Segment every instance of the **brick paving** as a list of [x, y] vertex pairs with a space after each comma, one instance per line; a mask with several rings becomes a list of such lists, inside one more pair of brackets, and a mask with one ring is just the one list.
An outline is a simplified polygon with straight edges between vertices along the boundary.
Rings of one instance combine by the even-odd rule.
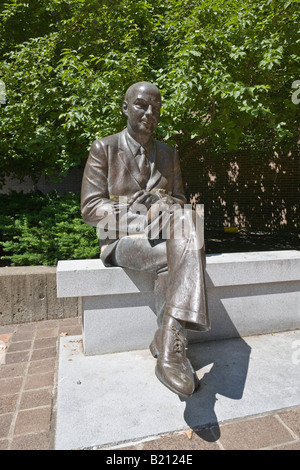
[[250, 417], [231, 421], [198, 430], [197, 429], [176, 433], [169, 434], [158, 439], [150, 440], [133, 445], [119, 448], [123, 450], [183, 450], [300, 450], [300, 407], [291, 409], [282, 410], [264, 415]]
[[58, 357], [58, 341], [60, 334], [76, 335], [81, 334], [81, 318], [69, 318], [58, 320], [52, 320], [16, 325], [0, 326], [0, 450], [53, 450], [55, 427], [55, 410], [56, 376]]
[[[54, 449], [56, 397], [56, 375], [58, 360], [58, 342], [60, 335], [81, 335], [81, 318], [67, 318], [69, 319], [52, 320], [16, 325], [0, 326], [0, 450], [49, 450]], [[210, 427], [175, 433], [118, 448], [125, 450], [247, 450], [259, 449], [282, 450], [300, 450], [300, 406], [271, 413], [223, 422]]]

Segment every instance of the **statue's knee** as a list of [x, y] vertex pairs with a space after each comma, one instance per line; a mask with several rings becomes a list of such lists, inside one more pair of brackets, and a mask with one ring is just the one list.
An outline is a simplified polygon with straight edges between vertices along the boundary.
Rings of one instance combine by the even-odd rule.
[[189, 208], [185, 208], [175, 212], [174, 215], [173, 225], [174, 229], [173, 231], [174, 235], [172, 238], [178, 239], [187, 238], [194, 232], [196, 224], [196, 212]]
[[182, 212], [181, 219], [184, 229], [186, 229], [186, 230], [194, 228], [196, 221], [196, 212], [193, 210], [189, 208], [185, 208]]

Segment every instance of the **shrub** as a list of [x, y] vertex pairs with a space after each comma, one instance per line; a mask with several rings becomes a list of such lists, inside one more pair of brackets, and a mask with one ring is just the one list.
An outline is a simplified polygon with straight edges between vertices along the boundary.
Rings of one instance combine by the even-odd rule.
[[94, 258], [99, 256], [99, 246], [95, 228], [88, 226], [83, 222], [80, 211], [80, 200], [78, 195], [71, 193], [61, 196], [54, 192], [44, 194], [37, 192], [27, 194], [14, 192], [8, 195], [0, 195], [0, 204], [3, 209], [0, 217], [1, 243], [4, 254], [0, 259], [8, 260], [10, 265], [56, 265], [58, 260], [73, 259]]

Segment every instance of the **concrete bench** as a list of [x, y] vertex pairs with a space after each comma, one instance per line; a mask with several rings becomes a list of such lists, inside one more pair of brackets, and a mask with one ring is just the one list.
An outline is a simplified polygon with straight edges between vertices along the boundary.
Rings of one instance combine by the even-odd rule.
[[[209, 310], [211, 321], [211, 331], [203, 333], [189, 332], [189, 340], [195, 342], [261, 334], [299, 329], [300, 323], [300, 251], [285, 251], [232, 253], [207, 256], [206, 277]], [[152, 340], [156, 326], [154, 285], [156, 276], [117, 267], [105, 267], [100, 259], [82, 260], [59, 261], [57, 267], [57, 289], [58, 297], [83, 297], [83, 337], [85, 355], [101, 354], [147, 348]]]

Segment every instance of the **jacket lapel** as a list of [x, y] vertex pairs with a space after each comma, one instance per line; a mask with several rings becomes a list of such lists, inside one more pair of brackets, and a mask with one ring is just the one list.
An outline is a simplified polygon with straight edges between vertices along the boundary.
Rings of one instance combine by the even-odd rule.
[[138, 166], [135, 159], [132, 154], [128, 146], [126, 139], [126, 130], [120, 133], [119, 141], [118, 154], [119, 157], [127, 169], [130, 174], [135, 180], [137, 182], [141, 189], [145, 189], [145, 183], [141, 174], [140, 173]]

